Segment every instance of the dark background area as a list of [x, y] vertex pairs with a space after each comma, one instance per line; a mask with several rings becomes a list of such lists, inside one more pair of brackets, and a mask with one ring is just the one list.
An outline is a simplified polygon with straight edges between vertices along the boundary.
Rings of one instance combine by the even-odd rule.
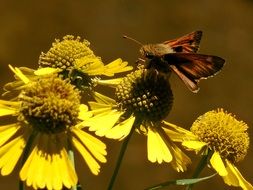
[[[47, 52], [55, 38], [61, 38], [66, 34], [78, 35], [90, 41], [92, 50], [107, 63], [119, 57], [133, 65], [139, 54], [139, 47], [121, 37], [125, 34], [145, 43], [155, 43], [175, 38], [196, 30], [202, 30], [204, 34], [201, 43], [200, 53], [217, 55], [226, 59], [226, 64], [221, 73], [214, 77], [200, 82], [201, 89], [198, 94], [192, 94], [176, 76], [172, 76], [171, 81], [175, 99], [173, 108], [167, 120], [182, 127], [189, 128], [194, 120], [200, 115], [212, 109], [222, 108], [237, 115], [239, 119], [244, 120], [249, 126], [250, 138], [253, 134], [252, 117], [253, 100], [252, 102], [253, 64], [253, 1], [245, 0], [232, 1], [228, 0], [214, 0], [210, 1], [204, 0], [191, 1], [187, 0], [159, 0], [155, 1], [135, 0], [113, 0], [101, 1], [97, 0], [91, 1], [71, 0], [73, 1], [60, 0], [28, 1], [2, 0], [0, 8], [0, 59], [1, 87], [7, 82], [13, 80], [13, 75], [8, 68], [8, 64], [15, 66], [25, 66], [36, 68], [41, 51]], [[193, 158], [194, 164], [190, 166], [188, 171], [180, 175], [171, 168], [170, 164], [153, 164], [148, 162], [146, 154], [146, 138], [136, 133], [131, 140], [121, 167], [115, 186], [115, 190], [138, 190], [167, 180], [190, 177], [198, 160], [193, 153], [188, 154]], [[108, 146], [108, 163], [103, 165], [99, 176], [93, 176], [85, 164], [78, 159], [77, 164], [77, 170], [80, 181], [84, 189], [91, 190], [101, 190], [106, 189], [113, 171], [120, 148], [121, 143], [104, 139]], [[244, 177], [253, 183], [252, 161], [253, 157], [251, 146], [244, 161], [237, 165]], [[201, 183], [195, 186], [195, 190], [208, 189], [234, 189], [224, 184], [220, 177], [216, 176], [210, 180]], [[0, 189], [18, 189], [18, 168], [12, 174], [6, 177], [0, 177]], [[202, 176], [211, 174], [212, 170], [207, 169]], [[183, 189], [185, 188], [173, 186], [166, 189]]]

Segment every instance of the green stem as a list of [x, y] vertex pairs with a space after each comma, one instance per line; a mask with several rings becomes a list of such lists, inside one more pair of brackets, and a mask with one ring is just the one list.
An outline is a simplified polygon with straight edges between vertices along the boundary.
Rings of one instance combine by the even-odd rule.
[[[23, 166], [29, 155], [30, 150], [32, 146], [34, 140], [37, 134], [37, 131], [33, 130], [33, 131], [28, 139], [28, 140], [24, 149], [23, 156], [21, 163], [22, 167]], [[22, 180], [19, 180], [19, 190], [25, 190], [24, 184]]]
[[119, 171], [124, 155], [128, 144], [134, 130], [135, 130], [135, 127], [134, 124], [129, 134], [124, 141], [121, 147], [121, 148], [118, 158], [115, 169], [114, 168], [114, 172], [112, 176], [108, 187], [107, 190], [112, 190], [113, 186]]
[[[203, 170], [205, 167], [207, 165], [210, 154], [210, 151], [207, 151], [209, 152], [205, 155], [203, 155], [198, 165], [197, 164], [197, 168], [196, 168], [194, 173], [192, 177], [193, 178], [197, 178]], [[192, 185], [188, 185], [186, 188], [186, 190], [192, 190], [194, 184], [190, 184]]]

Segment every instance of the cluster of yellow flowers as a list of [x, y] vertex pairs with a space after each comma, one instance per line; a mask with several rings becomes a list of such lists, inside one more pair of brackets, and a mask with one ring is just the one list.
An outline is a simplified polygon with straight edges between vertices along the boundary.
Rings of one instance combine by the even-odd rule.
[[[89, 42], [80, 38], [68, 35], [61, 40], [56, 40], [46, 53], [41, 53], [37, 70], [24, 67], [20, 68], [9, 66], [11, 70], [15, 75], [15, 81], [8, 83], [4, 86], [5, 92], [4, 97], [13, 96], [8, 100], [0, 100], [0, 116], [3, 122], [7, 117], [12, 118], [12, 122], [0, 126], [0, 165], [1, 175], [9, 175], [20, 160], [22, 164], [19, 174], [20, 180], [35, 189], [52, 189], [59, 190], [65, 188], [74, 188], [78, 183], [78, 178], [74, 167], [73, 148], [77, 150], [93, 174], [99, 174], [100, 164], [106, 162], [106, 145], [98, 138], [103, 136], [108, 138], [127, 141], [131, 135], [135, 131], [147, 137], [147, 157], [150, 162], [160, 163], [165, 162], [170, 163], [172, 167], [179, 172], [185, 171], [192, 160], [176, 145], [181, 144], [187, 150], [194, 150], [201, 155], [208, 156], [208, 163], [224, 180], [226, 184], [240, 187], [245, 190], [253, 189], [252, 185], [244, 179], [234, 163], [243, 160], [249, 147], [249, 137], [247, 131], [248, 126], [243, 122], [238, 120], [232, 115], [221, 109], [210, 111], [199, 117], [193, 124], [190, 131], [170, 123], [165, 120], [171, 109], [173, 102], [173, 96], [168, 77], [153, 70], [140, 67], [123, 77], [115, 77], [115, 74], [131, 71], [133, 69], [127, 62], [117, 59], [108, 64], [104, 64], [101, 58], [95, 55], [89, 46]], [[114, 99], [99, 93], [96, 87], [101, 85], [115, 92]], [[90, 100], [84, 103], [82, 96]]]

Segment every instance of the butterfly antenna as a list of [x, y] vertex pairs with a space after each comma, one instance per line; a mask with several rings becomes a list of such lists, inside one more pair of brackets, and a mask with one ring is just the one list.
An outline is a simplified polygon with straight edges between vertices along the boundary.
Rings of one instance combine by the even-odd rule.
[[129, 37], [125, 35], [124, 34], [123, 38], [128, 39], [140, 45], [141, 46], [143, 46], [143, 44], [137, 40], [133, 38]]

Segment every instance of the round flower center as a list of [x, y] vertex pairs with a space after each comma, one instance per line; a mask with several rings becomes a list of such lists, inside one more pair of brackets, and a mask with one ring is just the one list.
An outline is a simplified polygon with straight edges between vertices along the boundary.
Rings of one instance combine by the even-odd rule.
[[92, 63], [97, 62], [101, 62], [101, 58], [94, 55], [93, 51], [89, 47], [90, 43], [85, 40], [81, 41], [80, 37], [76, 37], [68, 35], [63, 38], [63, 41], [57, 40], [52, 44], [52, 46], [46, 54], [42, 52], [39, 58], [39, 67], [49, 67], [62, 69], [62, 72], [60, 74], [64, 79], [68, 78], [71, 82], [74, 85], [78, 88], [82, 90], [91, 86], [92, 84], [92, 79], [82, 70], [86, 70]]
[[116, 100], [120, 108], [126, 110], [126, 112], [136, 114], [134, 115], [141, 118], [144, 120], [154, 121], [158, 121], [165, 118], [168, 114], [172, 107], [173, 99], [173, 95], [167, 78], [163, 75], [161, 75], [156, 72], [152, 70], [140, 69], [126, 76], [116, 89]]
[[21, 103], [21, 108], [19, 118], [19, 120], [28, 123], [32, 126], [37, 130], [41, 132], [50, 133], [56, 133], [61, 132], [67, 129], [67, 128], [76, 124], [79, 111], [80, 99], [79, 91], [75, 89], [71, 84], [55, 76], [48, 78], [42, 78], [37, 81], [30, 83], [21, 93], [18, 98]]
[[232, 162], [237, 162], [243, 159], [247, 153], [249, 146], [249, 137], [247, 131], [248, 126], [243, 121], [239, 121], [232, 115], [225, 112], [221, 109], [222, 110], [212, 111], [208, 112], [198, 118], [192, 125], [191, 130], [194, 134], [198, 136], [201, 141], [206, 142], [211, 150], [218, 151], [222, 158], [226, 158]]
[[39, 66], [42, 67], [46, 67], [59, 68], [64, 70], [69, 68], [72, 69], [76, 60], [85, 57], [85, 56], [90, 57], [95, 57], [95, 56], [92, 51], [89, 47], [89, 42], [85, 40], [81, 41], [80, 37], [75, 38], [71, 35], [66, 35], [68, 36], [63, 37], [63, 41], [57, 40], [52, 44], [52, 46], [46, 54], [42, 52], [39, 58]]

